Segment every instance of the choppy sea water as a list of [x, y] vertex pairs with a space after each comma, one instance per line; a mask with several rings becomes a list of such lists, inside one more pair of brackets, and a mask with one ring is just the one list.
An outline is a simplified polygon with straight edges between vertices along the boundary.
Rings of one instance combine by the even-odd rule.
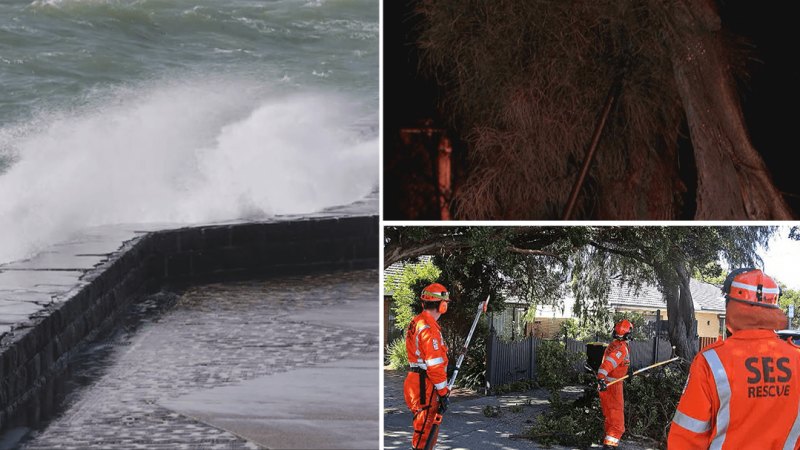
[[355, 201], [378, 189], [378, 55], [379, 13], [378, 0], [5, 0], [0, 7], [0, 262], [23, 258], [86, 227], [117, 223], [168, 222], [189, 223], [310, 212]]

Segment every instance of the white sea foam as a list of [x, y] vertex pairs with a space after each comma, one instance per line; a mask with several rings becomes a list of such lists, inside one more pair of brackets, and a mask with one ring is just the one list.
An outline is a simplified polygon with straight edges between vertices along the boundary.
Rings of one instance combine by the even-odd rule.
[[360, 118], [348, 101], [341, 97], [323, 93], [271, 94], [238, 81], [223, 83], [185, 83], [156, 88], [138, 88], [103, 96], [103, 100], [75, 111], [49, 112], [23, 126], [0, 128], [0, 151], [13, 152], [16, 162], [0, 176], [0, 262], [23, 258], [81, 229], [102, 224], [170, 222], [191, 223], [312, 212], [329, 206], [350, 203], [365, 196], [378, 185], [378, 137], [366, 138], [351, 126]]

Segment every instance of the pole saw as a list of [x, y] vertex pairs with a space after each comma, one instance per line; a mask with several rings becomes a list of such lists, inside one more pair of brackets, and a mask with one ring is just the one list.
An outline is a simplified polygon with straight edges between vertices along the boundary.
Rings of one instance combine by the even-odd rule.
[[[479, 321], [481, 314], [486, 312], [490, 296], [487, 296], [486, 300], [478, 305], [477, 312], [463, 347], [458, 357], [454, 371], [448, 385], [448, 390], [451, 391], [454, 385], [458, 373], [464, 358], [468, 350], [471, 339]], [[438, 433], [438, 428], [442, 421], [442, 413], [441, 408], [435, 415], [432, 427], [428, 436], [424, 449], [427, 450], [432, 450], [435, 437]]]
[[630, 374], [626, 375], [607, 384], [607, 387], [617, 383], [641, 373], [645, 372], [660, 366], [673, 362], [681, 359], [682, 358], [677, 356], [670, 359], [656, 363], [638, 370]]

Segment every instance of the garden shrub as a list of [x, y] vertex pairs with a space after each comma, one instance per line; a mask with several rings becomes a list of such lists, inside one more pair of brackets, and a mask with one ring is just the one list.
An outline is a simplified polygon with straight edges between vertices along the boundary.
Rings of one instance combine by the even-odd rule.
[[551, 391], [551, 394], [556, 393], [568, 385], [578, 383], [579, 381], [578, 371], [576, 369], [581, 361], [585, 361], [585, 354], [581, 353], [569, 352], [561, 341], [542, 341], [536, 351], [536, 380], [538, 385]]
[[[624, 382], [626, 432], [622, 440], [635, 436], [653, 439], [662, 448], [666, 448], [667, 432], [686, 381], [686, 374], [678, 368], [668, 367], [647, 374], [638, 376]], [[561, 444], [585, 449], [602, 440], [604, 419], [594, 381], [586, 383], [584, 396], [572, 402], [562, 402], [559, 397], [551, 398], [550, 410], [538, 417], [527, 435], [544, 445]]]
[[671, 422], [688, 376], [678, 368], [668, 367], [648, 375], [633, 377], [630, 382], [626, 384], [624, 393], [626, 426], [630, 433], [651, 438], [662, 443], [666, 443], [667, 427]]
[[405, 338], [401, 337], [396, 339], [387, 345], [385, 353], [385, 361], [392, 369], [399, 370], [405, 370], [409, 368], [409, 364], [407, 354], [405, 343]]

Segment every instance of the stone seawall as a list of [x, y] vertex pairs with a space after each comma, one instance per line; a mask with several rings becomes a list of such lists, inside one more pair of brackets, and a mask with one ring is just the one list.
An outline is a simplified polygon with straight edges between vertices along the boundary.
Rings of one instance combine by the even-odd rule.
[[134, 298], [155, 291], [166, 284], [202, 282], [225, 278], [259, 277], [327, 270], [370, 268], [378, 268], [379, 222], [376, 216], [310, 218], [287, 221], [190, 227], [147, 233], [125, 242], [123, 246], [81, 277], [81, 283], [61, 298], [45, 306], [0, 339], [0, 431], [10, 427], [35, 425], [53, 410], [57, 392], [62, 389], [60, 381], [71, 357], [82, 344], [113, 326], [117, 317]]

